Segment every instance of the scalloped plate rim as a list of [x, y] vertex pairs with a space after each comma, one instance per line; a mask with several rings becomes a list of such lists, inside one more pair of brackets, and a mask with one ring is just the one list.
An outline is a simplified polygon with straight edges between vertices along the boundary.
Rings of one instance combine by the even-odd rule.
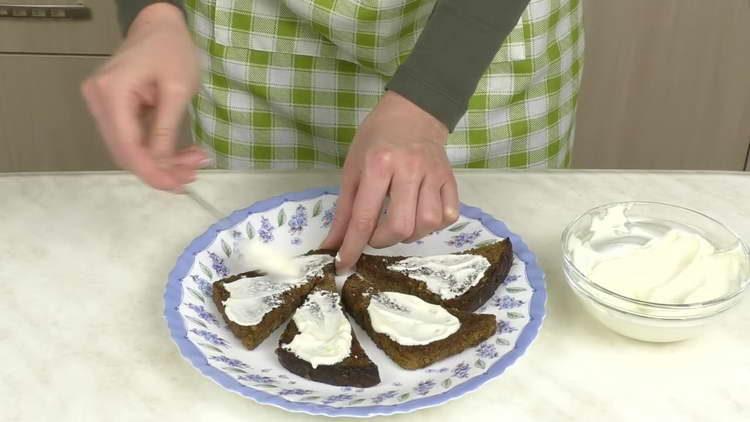
[[261, 404], [266, 404], [292, 412], [335, 417], [368, 417], [412, 412], [420, 409], [437, 406], [460, 397], [477, 389], [489, 381], [499, 376], [522, 356], [539, 333], [546, 314], [547, 293], [545, 275], [536, 258], [521, 237], [510, 231], [505, 224], [478, 208], [461, 204], [460, 213], [464, 216], [478, 221], [494, 235], [511, 238], [515, 255], [525, 263], [527, 276], [533, 291], [529, 310], [530, 320], [522, 329], [514, 348], [501, 357], [483, 373], [454, 386], [442, 393], [393, 405], [380, 405], [349, 407], [338, 407], [300, 402], [291, 402], [279, 396], [243, 385], [222, 371], [208, 364], [203, 354], [187, 337], [187, 331], [178, 309], [182, 301], [181, 281], [188, 273], [198, 252], [210, 246], [219, 233], [237, 224], [249, 215], [270, 210], [290, 201], [303, 201], [326, 195], [338, 195], [338, 187], [324, 187], [283, 194], [256, 202], [248, 207], [235, 211], [212, 225], [202, 234], [193, 240], [180, 255], [175, 266], [169, 274], [164, 294], [164, 314], [172, 340], [180, 350], [181, 356], [204, 375], [226, 389]]

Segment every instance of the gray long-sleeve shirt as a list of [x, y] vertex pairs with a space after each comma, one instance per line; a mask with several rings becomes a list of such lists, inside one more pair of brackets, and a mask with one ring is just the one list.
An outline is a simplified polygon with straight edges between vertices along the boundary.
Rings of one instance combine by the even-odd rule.
[[[399, 68], [387, 85], [387, 89], [397, 92], [419, 106], [442, 122], [452, 131], [467, 109], [469, 99], [473, 94], [482, 75], [531, 0], [438, 0], [432, 14], [409, 57]], [[126, 29], [142, 9], [157, 1], [153, 0], [117, 0], [121, 25]], [[182, 0], [173, 0], [168, 2], [181, 7]]]

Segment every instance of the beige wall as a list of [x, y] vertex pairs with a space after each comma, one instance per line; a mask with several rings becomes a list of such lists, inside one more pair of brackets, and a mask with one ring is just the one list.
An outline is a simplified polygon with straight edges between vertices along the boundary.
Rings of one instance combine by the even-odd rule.
[[[750, 3], [746, 0], [584, 0], [587, 46], [583, 88], [580, 98], [574, 166], [589, 168], [618, 168], [750, 169], [746, 160], [750, 136]], [[81, 22], [56, 22], [0, 20], [0, 171], [109, 169], [112, 165], [80, 98], [78, 87], [81, 80], [105, 60], [120, 41], [113, 0], [86, 0], [93, 11], [93, 20]], [[30, 3], [65, 3], [69, 0], [19, 0]]]
[[741, 169], [745, 168], [750, 138], [750, 3], [746, 0], [584, 0], [587, 49], [583, 88], [580, 97], [574, 166], [588, 168]]

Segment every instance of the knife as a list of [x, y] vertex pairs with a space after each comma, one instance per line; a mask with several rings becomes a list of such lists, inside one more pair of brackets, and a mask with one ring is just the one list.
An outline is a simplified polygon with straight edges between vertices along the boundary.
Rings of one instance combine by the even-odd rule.
[[[244, 240], [238, 246], [239, 263], [243, 268], [243, 272], [252, 269], [261, 271], [275, 278], [285, 279], [297, 277], [301, 276], [301, 269], [298, 263], [294, 261], [291, 257], [261, 242], [256, 241]], [[185, 194], [202, 209], [218, 220], [224, 219], [226, 215], [216, 208], [191, 187], [186, 186], [184, 189]]]
[[186, 186], [184, 188], [184, 193], [200, 207], [211, 215], [218, 220], [223, 219], [226, 215], [221, 212], [207, 201], [196, 191], [192, 187]]

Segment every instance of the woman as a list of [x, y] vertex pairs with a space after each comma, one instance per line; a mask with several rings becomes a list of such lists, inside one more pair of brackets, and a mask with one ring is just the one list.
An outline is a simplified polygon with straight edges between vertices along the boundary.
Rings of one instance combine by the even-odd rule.
[[[383, 247], [402, 241], [412, 241], [452, 223], [458, 216], [458, 193], [451, 167], [561, 167], [569, 164], [574, 130], [574, 114], [582, 64], [583, 39], [580, 0], [189, 0], [185, 2], [120, 1], [121, 17], [128, 30], [124, 44], [106, 65], [84, 83], [82, 91], [101, 132], [117, 163], [156, 188], [178, 191], [195, 178], [195, 169], [213, 163], [220, 168], [299, 168], [344, 166], [334, 225], [323, 247], [340, 248], [338, 269], [351, 268], [365, 246]], [[175, 150], [178, 125], [191, 98], [194, 140], [208, 149]], [[387, 217], [379, 221], [380, 210], [386, 197], [391, 199]], [[148, 110], [155, 116], [149, 125], [145, 118]]]

